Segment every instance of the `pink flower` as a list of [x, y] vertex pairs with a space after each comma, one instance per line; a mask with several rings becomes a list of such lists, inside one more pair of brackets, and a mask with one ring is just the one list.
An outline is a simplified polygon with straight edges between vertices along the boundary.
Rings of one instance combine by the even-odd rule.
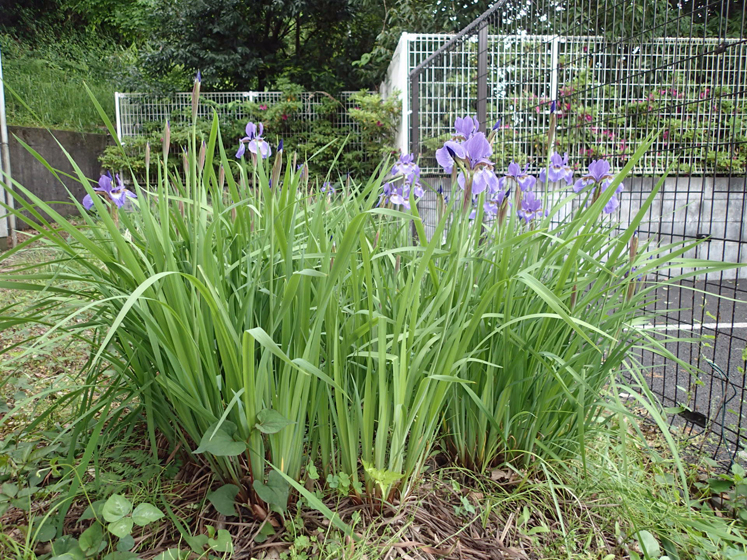
[[592, 115], [586, 115], [585, 118], [587, 122], [592, 122]]
[[263, 104], [259, 106], [259, 110], [263, 111], [268, 109], [268, 106], [264, 104]]
[[286, 114], [283, 114], [281, 117], [282, 120], [286, 121], [288, 118]]
[[382, 125], [381, 121], [377, 121], [376, 124], [376, 126], [381, 127]]

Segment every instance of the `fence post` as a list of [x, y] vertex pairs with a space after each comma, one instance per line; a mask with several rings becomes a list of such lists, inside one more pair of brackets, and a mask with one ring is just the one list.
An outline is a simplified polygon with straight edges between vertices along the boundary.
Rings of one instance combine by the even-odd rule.
[[[5, 184], [8, 191], [12, 188], [12, 183], [10, 161], [10, 151], [5, 107], [4, 86], [2, 68], [2, 54], [0, 51], [0, 179]], [[16, 220], [15, 214], [4, 211], [0, 219], [0, 228], [7, 238], [8, 249], [17, 245]], [[0, 185], [0, 201], [6, 204], [12, 210], [14, 207], [14, 199], [10, 192], [6, 192]]]
[[420, 141], [419, 126], [419, 73], [416, 73], [410, 77], [410, 152], [414, 154], [416, 158], [419, 154]]
[[551, 55], [551, 64], [550, 87], [550, 93], [551, 101], [557, 101], [558, 93], [558, 78], [559, 56], [559, 47], [560, 37], [555, 37], [552, 42]]
[[481, 27], [478, 32], [478, 47], [477, 70], [477, 107], [476, 105], [477, 118], [480, 124], [480, 128], [484, 133], [487, 129], [486, 125], [487, 115], [487, 82], [488, 72], [487, 65], [488, 36], [489, 26], [486, 24]]
[[115, 92], [115, 107], [116, 127], [117, 137], [120, 142], [122, 141], [122, 132], [121, 113], [120, 104], [122, 96], [121, 92]]

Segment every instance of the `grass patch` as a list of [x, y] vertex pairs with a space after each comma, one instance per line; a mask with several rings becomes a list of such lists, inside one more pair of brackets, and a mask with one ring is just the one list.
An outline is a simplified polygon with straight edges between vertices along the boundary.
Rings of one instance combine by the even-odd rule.
[[[18, 126], [41, 127], [82, 132], [105, 132], [99, 114], [86, 95], [83, 82], [87, 83], [112, 121], [115, 114], [114, 94], [130, 53], [89, 39], [81, 38], [31, 46], [20, 42], [7, 35], [0, 35], [3, 57], [3, 75], [6, 87], [6, 105], [8, 124]], [[13, 92], [23, 99], [30, 111], [14, 96]]]

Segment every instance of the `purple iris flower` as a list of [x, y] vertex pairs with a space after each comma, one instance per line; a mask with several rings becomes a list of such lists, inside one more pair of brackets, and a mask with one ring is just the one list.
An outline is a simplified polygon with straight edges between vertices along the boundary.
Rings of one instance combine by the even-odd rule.
[[389, 203], [397, 206], [401, 206], [407, 210], [411, 210], [410, 197], [411, 190], [416, 199], [420, 198], [426, 193], [420, 183], [415, 180], [410, 182], [406, 182], [401, 185], [395, 185], [390, 182], [384, 185], [379, 200], [379, 207]]
[[462, 145], [466, 153], [466, 157], [469, 158], [470, 168], [474, 170], [480, 165], [488, 165], [492, 166], [494, 164], [488, 159], [492, 154], [492, 148], [490, 144], [483, 133], [477, 132]]
[[[491, 167], [485, 166], [481, 166], [473, 173], [472, 193], [475, 195], [479, 194], [486, 190], [490, 193], [500, 190], [499, 181]], [[459, 185], [463, 190], [465, 187], [465, 178], [463, 173], [460, 173], [457, 179]]]
[[[588, 166], [588, 173], [576, 182], [573, 187], [574, 192], [578, 193], [588, 187], [593, 185], [598, 192], [594, 196], [598, 196], [605, 191], [610, 185], [614, 177], [611, 172], [611, 168], [609, 162], [605, 160], [595, 160]], [[606, 204], [603, 210], [604, 214], [610, 214], [619, 207], [619, 199], [617, 198], [622, 192], [624, 186], [622, 183], [617, 186], [615, 194], [611, 197], [610, 201]]]
[[[608, 161], [601, 159], [599, 160], [595, 160], [590, 163], [588, 167], [588, 173], [576, 183], [578, 185], [579, 182], [583, 181], [589, 184], [601, 184], [606, 181], [614, 179], [610, 171], [610, 165]], [[577, 192], [583, 188], [583, 187], [577, 190], [575, 185], [573, 189]]]
[[523, 170], [520, 165], [512, 161], [505, 176], [499, 180], [499, 185], [501, 189], [505, 189], [507, 184], [510, 189], [514, 184], [521, 188], [522, 191], [527, 191], [533, 188], [536, 182], [536, 178], [528, 174], [528, 163]]
[[382, 192], [380, 196], [378, 206], [384, 206], [390, 202], [390, 198], [394, 190], [392, 183], [388, 182], [383, 185]]
[[420, 198], [424, 196], [425, 192], [423, 188], [419, 182], [413, 182], [411, 188], [416, 198]]
[[[524, 220], [526, 224], [536, 217], [543, 215], [541, 208], [542, 206], [542, 202], [532, 191], [528, 191], [524, 195], [521, 201], [521, 208], [517, 213], [519, 218]], [[543, 214], [547, 216], [547, 211]]]
[[247, 136], [240, 140], [240, 146], [235, 157], [240, 159], [248, 148], [250, 152], [256, 155], [260, 155], [263, 159], [269, 157], [271, 154], [271, 148], [267, 142], [262, 138], [263, 130], [263, 124], [260, 122], [258, 128], [253, 122], [248, 122], [246, 126], [245, 131]]
[[399, 186], [392, 189], [392, 193], [389, 198], [390, 202], [395, 205], [402, 206], [409, 211], [411, 208], [409, 197], [410, 191], [409, 187], [405, 186]]
[[330, 194], [328, 195], [333, 195], [337, 192], [336, 191], [333, 185], [329, 182], [324, 182], [322, 187], [319, 192]]
[[563, 157], [555, 151], [551, 156], [549, 169], [543, 168], [540, 172], [539, 182], [545, 184], [549, 175], [550, 182], [566, 181], [567, 185], [571, 185], [573, 181], [573, 171], [568, 164], [569, 158], [568, 153], [565, 153]]
[[[472, 179], [472, 194], [475, 195], [479, 194], [487, 189], [492, 191], [499, 188], [498, 181], [493, 170], [493, 163], [488, 159], [492, 154], [492, 148], [482, 132], [478, 132], [460, 146], [463, 148], [463, 155], [460, 159], [466, 163], [471, 171]], [[459, 186], [463, 189], [466, 187], [466, 179], [462, 171], [457, 178]], [[445, 148], [451, 147], [445, 145]]]
[[466, 151], [462, 145], [454, 141], [450, 140], [445, 142], [444, 146], [436, 151], [436, 157], [437, 161], [444, 169], [445, 173], [451, 173], [455, 162], [455, 157], [458, 159], [465, 159], [466, 155]]
[[454, 126], [455, 132], [452, 139], [459, 141], [466, 141], [479, 131], [479, 122], [477, 118], [468, 116], [466, 117], [457, 117]]
[[494, 192], [489, 192], [486, 200], [483, 206], [485, 214], [490, 217], [495, 217], [498, 213], [499, 209], [507, 198], [509, 193], [499, 189]]
[[400, 156], [399, 161], [392, 167], [392, 175], [403, 175], [407, 181], [411, 182], [420, 177], [420, 170], [419, 166], [415, 162], [414, 154], [405, 154]]
[[[126, 188], [123, 183], [119, 175], [115, 175], [116, 179], [116, 186], [114, 183], [110, 174], [100, 176], [98, 183], [98, 187], [94, 187], [94, 191], [105, 194], [105, 198], [120, 208], [125, 204], [127, 198], [137, 198], [137, 195]], [[90, 210], [94, 205], [91, 195], [87, 194], [81, 202], [86, 210]]]

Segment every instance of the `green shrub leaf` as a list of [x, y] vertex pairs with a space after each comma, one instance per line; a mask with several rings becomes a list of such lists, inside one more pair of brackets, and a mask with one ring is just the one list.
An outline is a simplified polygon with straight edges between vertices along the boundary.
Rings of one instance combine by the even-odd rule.
[[198, 454], [206, 452], [210, 453], [216, 456], [236, 456], [242, 454], [246, 449], [246, 443], [235, 441], [232, 436], [236, 429], [235, 425], [229, 421], [225, 421], [221, 424], [217, 423], [210, 426], [202, 438], [199, 446], [195, 453]]
[[660, 546], [656, 538], [648, 531], [642, 530], [638, 532], [638, 540], [642, 550], [651, 558], [658, 559], [661, 554]]
[[218, 529], [217, 535], [215, 539], [209, 539], [208, 543], [211, 549], [215, 551], [220, 552], [228, 553], [233, 551], [233, 546], [232, 539], [230, 534], [227, 530], [223, 529]]
[[130, 513], [132, 509], [132, 505], [130, 501], [122, 495], [114, 494], [108, 498], [102, 509], [102, 515], [107, 522], [112, 523], [117, 522]]
[[143, 526], [161, 519], [165, 515], [156, 507], [147, 503], [141, 503], [134, 509], [132, 516], [133, 522], [139, 526]]
[[92, 525], [82, 533], [79, 539], [79, 546], [87, 556], [91, 556], [97, 553], [103, 541], [103, 527], [97, 522]]
[[280, 474], [275, 471], [270, 471], [268, 478], [268, 482], [265, 484], [258, 480], [254, 480], [253, 487], [259, 497], [268, 504], [277, 508], [282, 512], [286, 511], [289, 492], [289, 485]]
[[261, 432], [267, 434], [273, 434], [278, 432], [288, 425], [294, 424], [295, 423], [287, 419], [280, 413], [272, 409], [264, 409], [257, 414], [257, 418], [258, 422], [254, 426]]
[[120, 552], [127, 552], [131, 550], [135, 545], [135, 541], [131, 534], [121, 538], [117, 544], [117, 550]]
[[108, 527], [109, 532], [118, 537], [123, 538], [130, 534], [132, 530], [133, 525], [133, 521], [132, 517], [124, 517], [124, 518], [109, 524]]
[[235, 499], [240, 489], [234, 484], [225, 484], [213, 492], [209, 493], [206, 497], [219, 513], [228, 516], [232, 516], [236, 515], [235, 504]]

